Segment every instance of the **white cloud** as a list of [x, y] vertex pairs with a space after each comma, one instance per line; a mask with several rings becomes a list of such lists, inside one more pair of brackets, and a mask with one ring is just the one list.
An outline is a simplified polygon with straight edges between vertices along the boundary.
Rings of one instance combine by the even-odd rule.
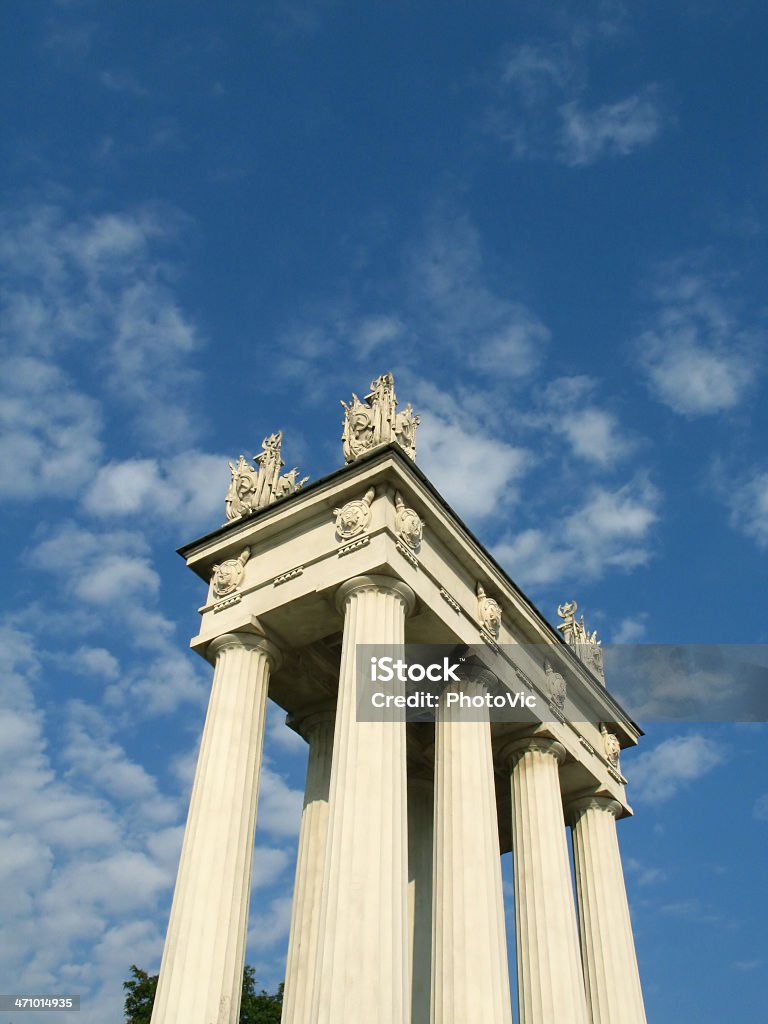
[[761, 549], [768, 549], [768, 471], [759, 469], [751, 475], [739, 481], [722, 482], [718, 489], [729, 508], [731, 525], [756, 542]]
[[526, 451], [490, 436], [479, 426], [474, 431], [455, 419], [447, 419], [425, 408], [418, 438], [420, 466], [454, 509], [461, 515], [468, 517], [482, 517], [498, 514], [506, 503], [514, 498], [514, 488], [528, 467], [528, 456]]
[[103, 449], [100, 440], [101, 416], [98, 404], [74, 386], [68, 376], [56, 367], [34, 357], [7, 357], [4, 361], [2, 380], [0, 384], [0, 494], [7, 497], [53, 501], [74, 495], [91, 476]]
[[732, 409], [742, 402], [757, 376], [759, 361], [756, 336], [743, 323], [734, 298], [727, 293], [725, 276], [705, 270], [703, 256], [670, 262], [662, 267], [653, 294], [657, 307], [648, 326], [635, 341], [637, 360], [647, 379], [651, 391], [658, 400], [680, 415], [691, 417], [715, 414]]
[[187, 528], [213, 529], [224, 521], [224, 501], [230, 478], [227, 456], [189, 451], [177, 454], [162, 462], [153, 458], [137, 458], [107, 463], [99, 470], [84, 497], [84, 508], [102, 519], [135, 516], [170, 520]]
[[[189, 442], [199, 428], [199, 417], [188, 401], [195, 378], [189, 367], [189, 356], [199, 345], [196, 327], [179, 307], [172, 291], [173, 276], [169, 263], [159, 257], [159, 248], [174, 240], [182, 219], [170, 210], [143, 209], [68, 220], [62, 208], [40, 205], [0, 217], [0, 307], [5, 325], [2, 347], [6, 358], [13, 353], [53, 364], [48, 372], [58, 378], [47, 386], [62, 394], [65, 404], [58, 413], [56, 401], [40, 408], [48, 414], [54, 409], [52, 432], [56, 433], [56, 417], [74, 418], [71, 431], [87, 417], [96, 424], [95, 397], [105, 397], [147, 442], [164, 447]], [[66, 373], [79, 371], [86, 360], [94, 371], [94, 393], [78, 404], [68, 398]], [[17, 434], [37, 439], [42, 429], [37, 423], [38, 415], [29, 426], [24, 418], [17, 419]], [[27, 407], [38, 401], [37, 393], [21, 392]], [[48, 444], [44, 453], [55, 463], [56, 446]], [[11, 378], [11, 394], [19, 385]], [[40, 462], [34, 451], [25, 453]]]
[[661, 112], [650, 91], [640, 94], [636, 94], [616, 103], [601, 105], [591, 110], [584, 109], [576, 100], [566, 103], [560, 109], [562, 124], [560, 158], [569, 166], [586, 166], [605, 156], [626, 156], [635, 150], [652, 142], [659, 133], [661, 126]]
[[257, 819], [257, 830], [260, 834], [264, 832], [277, 837], [290, 837], [298, 835], [303, 803], [303, 792], [291, 788], [283, 777], [264, 764], [261, 771]]
[[632, 442], [625, 437], [616, 414], [608, 408], [598, 404], [596, 399], [597, 381], [585, 375], [558, 378], [548, 384], [543, 392], [540, 403], [543, 411], [539, 419], [569, 444], [573, 456], [585, 462], [601, 467], [610, 467], [634, 450]]
[[625, 618], [620, 621], [616, 627], [611, 638], [611, 644], [627, 644], [634, 643], [642, 639], [646, 634], [648, 613], [642, 612]]
[[634, 480], [614, 490], [604, 487], [594, 487], [583, 505], [558, 522], [548, 524], [546, 528], [531, 528], [506, 536], [494, 549], [495, 556], [507, 566], [513, 577], [525, 586], [560, 581], [570, 578], [593, 579], [601, 577], [609, 567], [627, 571], [647, 563], [651, 555], [651, 530], [658, 518], [659, 493], [644, 476], [637, 476]]
[[82, 646], [73, 654], [73, 668], [77, 671], [94, 676], [103, 680], [115, 680], [120, 673], [118, 660], [107, 650], [102, 647], [95, 647]]
[[636, 799], [643, 802], [658, 803], [671, 799], [682, 789], [706, 775], [725, 760], [725, 752], [713, 741], [696, 733], [670, 738], [657, 745], [653, 750], [641, 753], [632, 758], [630, 777]]

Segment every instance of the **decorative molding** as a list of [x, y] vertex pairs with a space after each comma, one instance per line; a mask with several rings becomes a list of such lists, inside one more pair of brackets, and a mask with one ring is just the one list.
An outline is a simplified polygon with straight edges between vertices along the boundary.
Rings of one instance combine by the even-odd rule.
[[581, 745], [592, 755], [596, 755], [596, 749], [582, 736], [580, 734], [578, 738]]
[[418, 560], [411, 549], [405, 545], [402, 541], [398, 540], [395, 545], [397, 550], [416, 568], [418, 568], [419, 564]]
[[251, 553], [250, 548], [246, 547], [236, 559], [229, 559], [213, 566], [211, 580], [212, 593], [218, 598], [224, 597], [238, 589], [244, 577], [245, 567]]
[[285, 464], [281, 457], [282, 431], [265, 437], [262, 443], [262, 451], [252, 458], [257, 465], [255, 469], [249, 465], [242, 453], [236, 465], [230, 462], [231, 480], [225, 500], [227, 520], [236, 520], [247, 516], [276, 500], [293, 494], [305, 484], [309, 478], [297, 479], [298, 469], [294, 468], [281, 476], [280, 471]]
[[333, 513], [336, 517], [335, 525], [337, 537], [342, 540], [348, 540], [366, 531], [370, 525], [371, 519], [371, 505], [375, 496], [375, 489], [372, 487], [367, 490], [362, 499], [351, 500], [340, 508], [334, 508]]
[[274, 586], [278, 586], [286, 582], [303, 574], [304, 570], [304, 565], [300, 565], [274, 578], [272, 582]]
[[493, 649], [495, 653], [500, 653], [500, 648], [495, 637], [484, 627], [480, 627], [480, 633], [481, 637], [487, 645]]
[[351, 403], [340, 402], [345, 410], [342, 439], [345, 462], [351, 463], [378, 446], [394, 442], [398, 444], [410, 458], [415, 460], [416, 451], [415, 436], [420, 420], [409, 403], [401, 413], [396, 412], [397, 400], [394, 388], [394, 380], [391, 373], [385, 373], [370, 383], [371, 392], [361, 401], [354, 392]]
[[337, 553], [338, 557], [341, 557], [364, 547], [370, 543], [370, 536], [366, 535], [350, 543], [339, 548]]
[[239, 592], [215, 602], [213, 608], [214, 614], [218, 613], [231, 606], [235, 605], [241, 601], [242, 596]]
[[460, 613], [461, 609], [459, 602], [444, 588], [440, 587], [439, 593], [448, 604], [452, 607], [455, 612]]

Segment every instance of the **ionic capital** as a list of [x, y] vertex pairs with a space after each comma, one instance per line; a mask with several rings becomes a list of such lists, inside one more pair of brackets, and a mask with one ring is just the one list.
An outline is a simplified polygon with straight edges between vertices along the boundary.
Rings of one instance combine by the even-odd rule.
[[210, 642], [206, 650], [206, 659], [214, 665], [221, 651], [232, 648], [262, 652], [267, 657], [271, 669], [275, 669], [280, 665], [282, 658], [279, 650], [271, 641], [260, 635], [248, 632], [234, 632], [220, 635]]
[[399, 597], [403, 605], [406, 616], [412, 612], [416, 601], [415, 594], [409, 586], [397, 578], [376, 574], [357, 576], [347, 581], [340, 586], [336, 596], [336, 606], [340, 613], [344, 611], [348, 599], [352, 594], [364, 591], [379, 593], [393, 593]]
[[611, 814], [614, 819], [618, 819], [623, 813], [622, 805], [612, 797], [604, 794], [584, 794], [568, 800], [565, 809], [567, 823], [572, 827], [587, 810], [598, 810]]
[[501, 759], [506, 762], [510, 770], [526, 754], [530, 752], [537, 752], [553, 756], [559, 765], [563, 763], [566, 757], [566, 749], [560, 742], [545, 736], [534, 735], [516, 739], [505, 745], [499, 752]]

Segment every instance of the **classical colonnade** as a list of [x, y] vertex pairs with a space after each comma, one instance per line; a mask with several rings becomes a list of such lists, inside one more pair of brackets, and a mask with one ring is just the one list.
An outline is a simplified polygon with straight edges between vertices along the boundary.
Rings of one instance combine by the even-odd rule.
[[[310, 745], [286, 973], [283, 1024], [511, 1024], [512, 1018], [494, 775], [503, 767], [511, 794], [519, 1024], [642, 1024], [645, 1016], [615, 826], [621, 805], [606, 795], [579, 794], [564, 806], [559, 773], [565, 747], [540, 732], [513, 736], [492, 750], [490, 722], [460, 720], [454, 708], [440, 706], [435, 727], [434, 773], [415, 769], [408, 757], [406, 723], [356, 720], [356, 646], [362, 644], [403, 645], [406, 619], [415, 604], [413, 590], [394, 576], [369, 575], [351, 578], [337, 590], [336, 601], [344, 621], [337, 707], [318, 704], [292, 714], [292, 723]], [[153, 1024], [236, 1024], [244, 957], [259, 776], [270, 673], [282, 659], [276, 645], [254, 632], [230, 632], [211, 641], [206, 652], [215, 669], [153, 1016]], [[566, 824], [572, 828], [576, 900], [569, 865]]]

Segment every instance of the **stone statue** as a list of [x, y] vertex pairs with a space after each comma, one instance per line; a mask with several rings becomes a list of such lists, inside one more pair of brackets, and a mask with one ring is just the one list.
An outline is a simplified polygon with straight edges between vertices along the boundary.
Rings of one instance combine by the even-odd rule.
[[369, 393], [362, 402], [354, 392], [351, 403], [340, 402], [345, 410], [342, 439], [344, 456], [347, 463], [352, 462], [379, 445], [397, 442], [411, 459], [416, 459], [415, 433], [421, 419], [414, 412], [409, 403], [401, 413], [396, 413], [397, 400], [394, 388], [394, 380], [391, 373], [385, 373], [371, 383]]
[[610, 765], [618, 771], [621, 747], [618, 739], [615, 734], [609, 732], [605, 723], [600, 723], [600, 731], [603, 737], [603, 743], [605, 756]]
[[268, 436], [262, 443], [262, 451], [252, 458], [257, 465], [256, 469], [248, 465], [245, 457], [241, 454], [237, 464], [229, 463], [232, 479], [225, 499], [227, 520], [235, 520], [248, 515], [278, 499], [294, 493], [307, 482], [308, 477], [297, 480], [298, 469], [295, 468], [281, 477], [280, 470], [285, 465], [281, 457], [282, 431]]
[[478, 601], [478, 615], [481, 625], [494, 639], [498, 639], [502, 618], [502, 612], [499, 603], [494, 599], [487, 595], [482, 584], [478, 582], [476, 590]]
[[375, 488], [369, 488], [362, 499], [356, 499], [348, 502], [340, 508], [334, 508], [333, 513], [336, 517], [336, 531], [339, 538], [343, 540], [348, 540], [364, 532], [368, 528], [371, 518], [371, 505], [375, 496]]
[[545, 658], [544, 665], [549, 701], [562, 712], [564, 710], [567, 688], [566, 682], [562, 674], [555, 672], [549, 660]]
[[589, 632], [585, 626], [583, 613], [577, 622], [575, 616], [578, 606], [576, 601], [570, 601], [558, 606], [557, 614], [565, 621], [556, 627], [562, 634], [564, 639], [573, 649], [582, 662], [604, 683], [604, 669], [601, 642], [597, 637], [597, 631]]
[[395, 521], [395, 529], [400, 540], [412, 550], [417, 551], [421, 543], [423, 528], [421, 519], [414, 510], [406, 506], [399, 492], [395, 492], [395, 506], [396, 510]]
[[246, 547], [236, 559], [230, 559], [213, 566], [211, 581], [213, 593], [218, 597], [222, 597], [236, 590], [242, 582], [244, 575], [244, 568], [251, 554], [250, 548]]

